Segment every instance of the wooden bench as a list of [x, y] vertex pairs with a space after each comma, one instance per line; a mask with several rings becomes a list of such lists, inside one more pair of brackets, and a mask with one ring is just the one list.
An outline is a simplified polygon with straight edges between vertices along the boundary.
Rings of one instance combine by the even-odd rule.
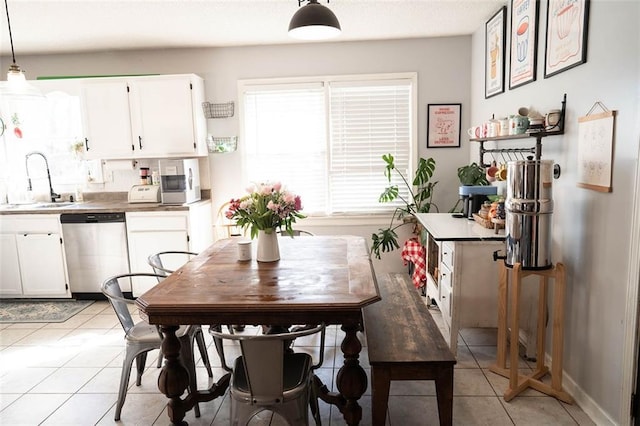
[[382, 300], [363, 309], [363, 316], [372, 381], [372, 426], [384, 426], [387, 414], [390, 380], [435, 380], [440, 425], [452, 425], [453, 385], [454, 364], [456, 360], [429, 312], [427, 307], [408, 277], [403, 274], [390, 274], [378, 283], [379, 289]]

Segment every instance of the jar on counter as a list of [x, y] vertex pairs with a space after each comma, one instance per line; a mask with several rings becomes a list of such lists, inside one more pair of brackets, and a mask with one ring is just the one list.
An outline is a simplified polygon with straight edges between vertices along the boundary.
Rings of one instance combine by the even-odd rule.
[[140, 183], [141, 185], [145, 185], [149, 184], [149, 177], [150, 179], [149, 172], [149, 168], [147, 167], [141, 167], [140, 170]]

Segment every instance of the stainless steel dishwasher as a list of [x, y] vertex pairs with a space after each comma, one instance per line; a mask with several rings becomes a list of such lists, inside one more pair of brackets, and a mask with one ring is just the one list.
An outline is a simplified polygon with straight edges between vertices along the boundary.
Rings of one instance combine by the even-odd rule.
[[[104, 299], [100, 289], [103, 281], [109, 277], [119, 274], [129, 273], [129, 262], [126, 233], [125, 214], [121, 213], [79, 213], [61, 214], [60, 218], [62, 229], [71, 292], [73, 296], [79, 299]], [[122, 289], [129, 292], [131, 287]]]

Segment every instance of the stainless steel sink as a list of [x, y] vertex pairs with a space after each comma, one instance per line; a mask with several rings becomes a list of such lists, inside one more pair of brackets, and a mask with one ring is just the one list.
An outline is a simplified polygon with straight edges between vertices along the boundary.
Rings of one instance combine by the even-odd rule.
[[34, 208], [59, 208], [73, 206], [77, 205], [79, 203], [71, 202], [51, 202], [49, 203], [37, 203], [32, 206]]
[[73, 202], [36, 202], [34, 203], [24, 203], [8, 204], [4, 204], [0, 205], [0, 210], [37, 209], [44, 209], [65, 208], [74, 207], [83, 203]]

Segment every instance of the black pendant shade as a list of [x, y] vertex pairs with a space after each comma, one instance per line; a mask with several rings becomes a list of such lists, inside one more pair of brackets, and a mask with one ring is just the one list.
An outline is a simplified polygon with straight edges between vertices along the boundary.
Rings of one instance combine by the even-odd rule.
[[298, 9], [291, 19], [288, 32], [291, 37], [304, 40], [320, 40], [335, 37], [340, 34], [341, 28], [338, 20], [334, 13], [326, 7], [318, 3], [317, 0], [309, 0], [308, 4]]

